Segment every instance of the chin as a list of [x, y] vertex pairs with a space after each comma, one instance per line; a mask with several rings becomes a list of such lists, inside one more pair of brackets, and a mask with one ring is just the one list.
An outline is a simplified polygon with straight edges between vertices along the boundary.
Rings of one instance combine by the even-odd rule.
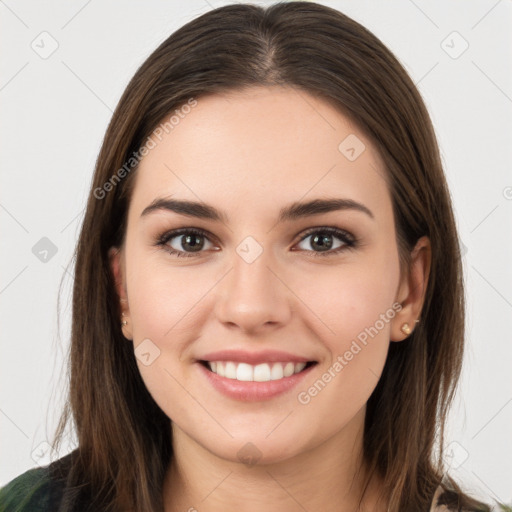
[[220, 458], [235, 463], [242, 464], [248, 467], [261, 466], [283, 462], [292, 458], [309, 449], [305, 445], [302, 450], [300, 445], [290, 437], [287, 431], [287, 435], [280, 438], [276, 435], [275, 439], [266, 438], [266, 433], [259, 436], [237, 436], [223, 446], [219, 444], [210, 447], [209, 451]]

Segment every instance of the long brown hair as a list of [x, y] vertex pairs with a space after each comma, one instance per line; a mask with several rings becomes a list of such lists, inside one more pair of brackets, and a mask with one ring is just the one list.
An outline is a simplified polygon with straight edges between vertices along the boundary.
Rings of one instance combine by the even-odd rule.
[[[73, 511], [73, 489], [95, 500], [94, 510], [163, 511], [162, 488], [164, 475], [173, 455], [169, 419], [150, 396], [139, 373], [131, 345], [126, 342], [120, 328], [120, 307], [109, 265], [108, 249], [123, 244], [129, 203], [137, 168], [135, 156], [155, 128], [176, 109], [203, 96], [253, 86], [285, 85], [326, 100], [359, 126], [375, 145], [385, 163], [394, 212], [402, 273], [408, 271], [409, 255], [417, 240], [425, 235], [430, 238], [432, 250], [431, 270], [420, 322], [407, 342], [391, 343], [384, 371], [367, 404], [364, 438], [364, 458], [371, 475], [377, 473], [383, 478], [390, 512], [428, 510], [436, 488], [443, 478], [443, 427], [460, 375], [464, 344], [464, 292], [460, 249], [450, 198], [430, 117], [415, 85], [393, 54], [370, 31], [338, 11], [312, 2], [280, 2], [266, 8], [236, 3], [209, 11], [178, 29], [149, 56], [129, 83], [110, 121], [98, 159], [76, 250], [70, 355], [70, 394], [56, 433], [54, 447], [59, 445], [65, 426], [73, 418], [79, 447], [73, 452], [67, 478], [69, 504], [60, 509]], [[459, 511], [462, 505], [483, 511], [450, 479], [454, 491], [451, 496]]]

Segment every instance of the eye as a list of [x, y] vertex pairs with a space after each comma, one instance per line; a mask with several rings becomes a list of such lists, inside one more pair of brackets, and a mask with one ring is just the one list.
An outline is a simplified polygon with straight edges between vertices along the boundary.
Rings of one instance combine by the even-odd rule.
[[[332, 227], [317, 227], [309, 230], [302, 237], [299, 244], [312, 237], [309, 243], [313, 250], [302, 249], [314, 256], [331, 256], [339, 253], [342, 251], [355, 248], [357, 244], [355, 237], [346, 231]], [[211, 244], [207, 233], [201, 229], [195, 228], [181, 228], [176, 230], [168, 231], [157, 238], [156, 245], [161, 246], [171, 255], [179, 257], [193, 257], [200, 253], [205, 246], [205, 239]], [[336, 246], [331, 240], [335, 237], [342, 242]]]
[[[324, 227], [322, 228], [314, 228], [308, 231], [304, 237], [300, 240], [300, 244], [312, 236], [311, 240], [306, 245], [319, 249], [319, 251], [306, 249], [307, 252], [311, 252], [314, 257], [321, 256], [331, 256], [339, 253], [342, 251], [355, 248], [357, 241], [351, 234], [341, 229], [330, 227]], [[338, 238], [342, 243], [333, 248], [332, 238]]]
[[[157, 245], [162, 246], [172, 255], [179, 257], [193, 257], [197, 253], [201, 251], [205, 245], [203, 239], [208, 239], [205, 232], [202, 230], [194, 228], [183, 228], [164, 233], [157, 241]], [[189, 248], [191, 252], [187, 252]]]

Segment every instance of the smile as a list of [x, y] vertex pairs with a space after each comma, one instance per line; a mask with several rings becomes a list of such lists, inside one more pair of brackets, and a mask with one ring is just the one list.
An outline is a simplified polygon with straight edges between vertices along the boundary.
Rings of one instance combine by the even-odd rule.
[[279, 380], [293, 375], [302, 372], [305, 368], [315, 363], [296, 362], [271, 362], [254, 365], [242, 362], [226, 361], [200, 361], [205, 366], [212, 372], [220, 376], [229, 379], [248, 382], [265, 382]]

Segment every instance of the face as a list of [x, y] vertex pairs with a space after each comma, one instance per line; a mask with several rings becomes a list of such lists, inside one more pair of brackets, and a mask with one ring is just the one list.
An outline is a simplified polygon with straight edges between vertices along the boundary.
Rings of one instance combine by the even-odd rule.
[[[404, 318], [397, 301], [407, 296], [407, 285], [401, 280], [391, 199], [381, 159], [367, 137], [329, 104], [292, 88], [253, 88], [234, 93], [198, 98], [197, 105], [168, 132], [154, 138], [154, 148], [141, 160], [129, 208], [126, 239], [119, 252], [111, 251], [112, 264], [127, 321], [124, 334], [133, 344], [141, 376], [153, 398], [186, 439], [227, 460], [258, 459], [261, 463], [281, 461], [321, 445], [326, 440], [361, 427], [367, 401], [375, 387], [384, 366], [390, 341], [406, 338], [398, 329]], [[296, 207], [314, 200], [343, 200], [334, 208]], [[184, 201], [201, 203], [191, 210], [179, 205]]]

